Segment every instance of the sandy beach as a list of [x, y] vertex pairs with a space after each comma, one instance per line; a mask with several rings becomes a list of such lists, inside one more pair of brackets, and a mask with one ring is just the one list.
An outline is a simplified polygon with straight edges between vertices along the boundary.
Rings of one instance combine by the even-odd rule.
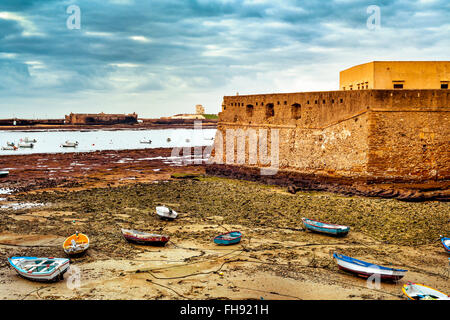
[[[368, 198], [323, 192], [305, 192], [289, 193], [286, 188], [205, 175], [205, 165], [180, 166], [167, 160], [170, 156], [170, 149], [157, 149], [58, 155], [9, 156], [0, 158], [0, 166], [18, 168], [2, 181], [2, 190], [17, 190], [12, 194], [2, 194], [0, 232], [0, 299], [223, 299], [340, 300], [405, 299], [400, 288], [408, 281], [423, 283], [449, 293], [448, 257], [439, 241], [439, 235], [450, 231], [450, 209], [448, 203], [435, 201], [412, 203], [389, 199]], [[7, 258], [13, 256], [43, 256], [66, 257], [61, 246], [64, 239], [76, 231], [88, 234], [91, 240], [91, 247], [84, 256], [71, 259], [72, 269], [65, 274], [64, 281], [49, 284], [32, 282], [19, 277], [9, 265]], [[397, 283], [381, 283], [380, 287], [368, 287], [366, 280], [339, 270], [332, 256], [335, 251], [381, 265], [408, 269], [407, 275]], [[301, 221], [302, 216], [349, 225], [352, 229], [345, 238], [329, 237], [304, 230]], [[129, 244], [121, 235], [121, 227], [168, 235], [172, 238], [164, 248]], [[243, 231], [241, 244], [225, 247], [215, 245], [212, 240], [216, 235], [233, 230]], [[154, 208], [159, 205], [169, 206], [180, 214], [174, 222], [163, 221], [156, 216]], [[47, 167], [36, 165], [45, 160]]]

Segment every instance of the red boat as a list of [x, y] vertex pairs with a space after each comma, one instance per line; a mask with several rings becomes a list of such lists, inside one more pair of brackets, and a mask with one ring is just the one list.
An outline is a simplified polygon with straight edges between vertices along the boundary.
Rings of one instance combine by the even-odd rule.
[[148, 233], [134, 230], [122, 229], [122, 233], [124, 237], [127, 241], [139, 244], [158, 246], [163, 246], [170, 240], [169, 236]]

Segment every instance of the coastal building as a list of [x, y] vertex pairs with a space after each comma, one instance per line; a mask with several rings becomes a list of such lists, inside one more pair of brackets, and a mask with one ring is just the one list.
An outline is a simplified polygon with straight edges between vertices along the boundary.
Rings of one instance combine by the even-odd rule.
[[[279, 170], [306, 175], [398, 181], [446, 180], [450, 178], [450, 150], [449, 146], [450, 128], [450, 93], [448, 86], [450, 71], [450, 61], [436, 62], [373, 62], [345, 70], [340, 75], [340, 91], [335, 91], [225, 96], [219, 116], [218, 133], [222, 138], [215, 138], [215, 162], [231, 168], [261, 168], [270, 166], [266, 161], [249, 157], [251, 150], [255, 150], [256, 142], [250, 139], [250, 132], [267, 132], [269, 151], [273, 132], [277, 132]], [[245, 159], [239, 164], [227, 162], [227, 154], [237, 154], [244, 151]], [[227, 143], [227, 131], [236, 132], [232, 142]], [[222, 153], [218, 155], [217, 150], [227, 150]]]
[[95, 114], [76, 114], [72, 113], [65, 116], [65, 124], [80, 125], [101, 125], [124, 124], [134, 124], [138, 123], [138, 116], [136, 113], [130, 114], [107, 114], [103, 113]]

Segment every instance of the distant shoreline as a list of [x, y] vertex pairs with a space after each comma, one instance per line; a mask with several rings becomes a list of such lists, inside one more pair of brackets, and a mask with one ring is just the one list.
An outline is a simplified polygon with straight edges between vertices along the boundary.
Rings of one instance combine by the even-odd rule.
[[217, 128], [218, 120], [214, 119], [200, 120], [174, 120], [146, 119], [143, 123], [135, 124], [126, 124], [104, 125], [101, 124], [97, 125], [47, 125], [41, 124], [37, 125], [17, 126], [0, 126], [0, 131], [45, 131], [49, 130], [56, 131], [76, 131], [85, 130], [89, 131], [98, 130], [109, 130], [113, 131], [120, 130], [145, 130], [152, 129], [156, 130], [161, 129], [193, 129], [196, 122], [201, 121], [203, 129], [212, 129]]

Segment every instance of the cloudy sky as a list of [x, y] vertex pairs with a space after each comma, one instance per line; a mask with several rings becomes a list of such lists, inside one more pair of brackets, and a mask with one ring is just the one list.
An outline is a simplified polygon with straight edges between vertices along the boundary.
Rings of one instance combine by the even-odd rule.
[[[224, 95], [325, 90], [338, 90], [339, 71], [358, 64], [376, 60], [449, 60], [450, 44], [450, 0], [281, 0], [0, 0], [0, 117], [60, 118], [71, 112], [108, 112], [121, 113], [136, 112], [143, 117], [156, 117], [194, 111], [195, 104], [203, 104], [208, 113], [218, 113]], [[367, 21], [374, 12], [367, 12], [370, 5], [380, 6], [381, 23], [379, 28], [368, 28]], [[74, 11], [66, 12], [72, 4], [80, 8], [80, 29], [75, 29]]]

